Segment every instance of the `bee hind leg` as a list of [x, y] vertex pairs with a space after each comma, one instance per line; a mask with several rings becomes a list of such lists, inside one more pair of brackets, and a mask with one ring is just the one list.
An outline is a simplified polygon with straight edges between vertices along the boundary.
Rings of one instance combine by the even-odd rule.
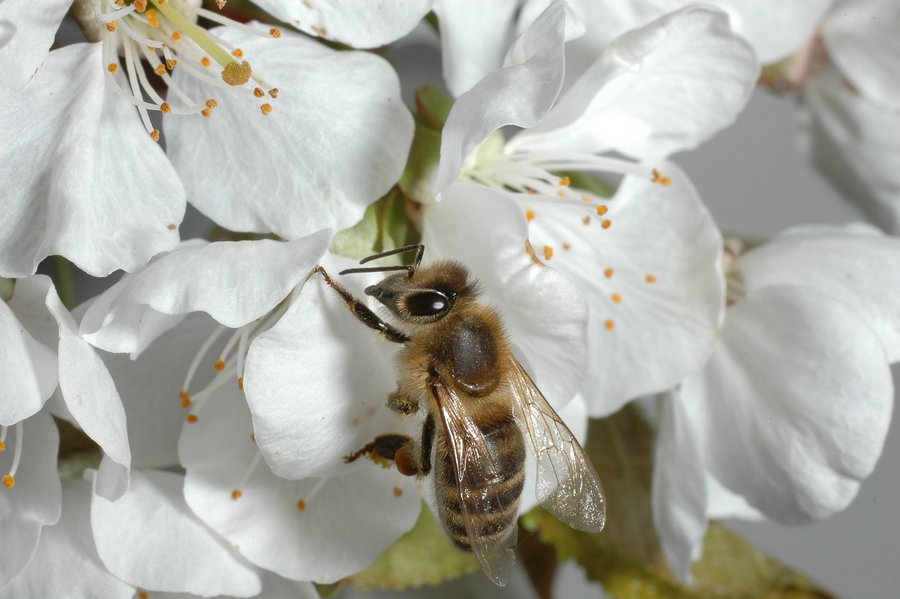
[[412, 437], [400, 434], [387, 434], [379, 436], [358, 450], [344, 457], [344, 463], [351, 463], [362, 457], [367, 457], [374, 462], [390, 468], [390, 462], [394, 462], [399, 472], [407, 476], [425, 476], [431, 472], [431, 455], [434, 433], [434, 420], [430, 413], [424, 423], [422, 431], [422, 442], [419, 446]]

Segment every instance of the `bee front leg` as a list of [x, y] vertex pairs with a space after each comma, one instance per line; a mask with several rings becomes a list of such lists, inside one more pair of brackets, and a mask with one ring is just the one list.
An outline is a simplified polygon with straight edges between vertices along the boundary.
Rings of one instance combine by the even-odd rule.
[[325, 269], [320, 266], [316, 266], [314, 271], [321, 274], [326, 283], [340, 295], [353, 315], [366, 326], [379, 332], [388, 340], [397, 343], [404, 343], [408, 341], [408, 337], [403, 333], [384, 321], [364, 303], [355, 297], [345, 287], [334, 281]]
[[431, 456], [434, 434], [434, 420], [430, 413], [424, 423], [422, 431], [422, 441], [418, 453], [416, 441], [410, 436], [399, 434], [387, 434], [379, 436], [358, 450], [344, 457], [344, 463], [351, 463], [364, 456], [385, 467], [390, 467], [390, 461], [394, 462], [399, 472], [407, 476], [425, 476], [431, 472]]

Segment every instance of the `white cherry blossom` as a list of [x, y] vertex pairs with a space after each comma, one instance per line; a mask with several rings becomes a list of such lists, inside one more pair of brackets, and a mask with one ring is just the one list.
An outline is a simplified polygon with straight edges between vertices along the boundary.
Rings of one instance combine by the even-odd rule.
[[709, 516], [747, 512], [739, 504], [716, 505], [710, 476], [767, 518], [792, 525], [828, 517], [849, 505], [881, 453], [892, 412], [893, 388], [889, 364], [899, 359], [900, 310], [888, 299], [900, 291], [900, 280], [895, 267], [900, 255], [900, 242], [866, 226], [790, 230], [769, 243], [735, 256], [729, 268], [731, 304], [714, 354], [702, 372], [685, 380], [678, 391], [664, 398], [654, 475], [654, 517], [667, 559], [683, 578], [688, 576], [691, 561], [698, 556]]

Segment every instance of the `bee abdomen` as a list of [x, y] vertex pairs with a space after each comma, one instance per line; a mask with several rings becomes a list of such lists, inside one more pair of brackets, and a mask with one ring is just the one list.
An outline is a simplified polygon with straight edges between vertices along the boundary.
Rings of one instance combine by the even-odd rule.
[[464, 494], [461, 496], [452, 459], [448, 452], [440, 452], [441, 457], [436, 465], [436, 491], [439, 507], [439, 515], [446, 533], [455, 545], [466, 551], [471, 550], [471, 542], [465, 524], [462, 501], [470, 518], [472, 529], [470, 533], [485, 544], [499, 541], [515, 523], [524, 480], [525, 449], [522, 434], [513, 420], [509, 418], [480, 428], [485, 436], [492, 462], [488, 464], [468, 463], [463, 487]]

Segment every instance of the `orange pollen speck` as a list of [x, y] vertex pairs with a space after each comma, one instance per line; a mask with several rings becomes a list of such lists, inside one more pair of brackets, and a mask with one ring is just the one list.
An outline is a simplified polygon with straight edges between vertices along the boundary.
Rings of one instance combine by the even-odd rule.
[[571, 244], [567, 242], [564, 242], [562, 245], [563, 249], [567, 251], [571, 249]]
[[113, 21], [112, 22], [106, 23], [105, 28], [106, 26], [107, 31], [111, 32], [115, 32], [117, 28], [117, 22]]
[[281, 31], [278, 27], [274, 27], [269, 29], [269, 35], [274, 38], [280, 38], [281, 36]]
[[225, 364], [224, 360], [220, 359], [214, 363], [214, 369], [219, 372], [225, 369]]
[[243, 53], [242, 49], [238, 48], [237, 48], [231, 52], [232, 55], [237, 58], [241, 58], [243, 57]]
[[599, 216], [601, 216], [605, 215], [608, 211], [608, 207], [602, 204], [597, 206], [596, 211]]
[[265, 93], [261, 88], [257, 87], [256, 87], [253, 92], [256, 97], [262, 97], [266, 94]]
[[132, 4], [135, 8], [137, 12], [143, 13], [146, 9], [147, 5], [147, 1], [145, 0], [134, 0], [133, 4]]
[[107, 67], [108, 72], [112, 73], [116, 73], [118, 69], [119, 65], [115, 63], [110, 63]]
[[527, 210], [525, 214], [526, 218], [529, 222], [533, 220], [535, 216], [535, 212], [532, 210]]
[[651, 181], [666, 187], [670, 186], [672, 182], [671, 178], [665, 176], [661, 174], [659, 170], [653, 169], [652, 173], [652, 177]]
[[1, 441], [0, 442], [0, 452], [4, 452], [6, 449], [6, 447], [5, 442]]
[[244, 388], [244, 379], [242, 376], [238, 378], [237, 383], [239, 390], [243, 390]]
[[303, 511], [306, 509], [306, 503], [304, 499], [299, 499], [297, 502], [297, 506], [298, 510]]
[[175, 41], [179, 41], [181, 38], [181, 33], [178, 31], [173, 31], [170, 37]]
[[271, 88], [268, 93], [273, 99], [277, 98], [279, 93], [279, 89], [277, 88]]
[[588, 203], [592, 201], [592, 198], [588, 196], [582, 196], [582, 198], [581, 198], [583, 202]]
[[124, 5], [124, 0], [114, 0], [114, 3], [117, 7], [122, 8]]
[[236, 500], [240, 498], [242, 495], [242, 491], [239, 489], [235, 489], [231, 492], [231, 496], [232, 500]]
[[138, 594], [138, 598], [141, 599], [149, 599], [149, 595], [148, 593], [144, 591], [140, 591]]
[[200, 112], [202, 116], [206, 117], [210, 117], [212, 113], [212, 109], [207, 107], [207, 108], [202, 109]]
[[214, 98], [210, 98], [206, 100], [206, 106], [210, 108], [214, 108], [218, 106], [217, 102]]
[[155, 10], [151, 9], [146, 12], [146, 17], [150, 26], [154, 28], [158, 28], [159, 22], [158, 16]]
[[171, 107], [167, 102], [163, 102], [160, 106], [160, 110], [164, 113], [168, 113], [171, 111]]
[[559, 184], [560, 186], [567, 187], [571, 185], [571, 179], [567, 176], [565, 176], [560, 179]]
[[14, 488], [16, 483], [15, 479], [11, 474], [8, 474], [3, 477], [3, 483], [4, 487], [9, 488]]
[[153, 140], [158, 142], [160, 138], [160, 132], [158, 129], [154, 129], [154, 130], [150, 132], [150, 135]]
[[657, 279], [655, 275], [649, 274], [645, 277], [646, 282], [650, 284], [654, 283]]
[[192, 424], [197, 422], [199, 420], [198, 419], [197, 415], [193, 414], [189, 414], [186, 418], [187, 422]]
[[169, 59], [165, 61], [166, 68], [170, 71], [174, 70], [177, 64], [177, 60], [173, 59]]
[[607, 229], [611, 226], [612, 222], [608, 219], [604, 219], [601, 224], [602, 228]]
[[591, 220], [589, 216], [584, 216], [582, 219], [582, 224], [586, 226], [587, 226], [590, 224]]
[[610, 267], [609, 267], [605, 269], [603, 274], [606, 278], [610, 278], [612, 277], [614, 273], [614, 269]]
[[190, 394], [185, 391], [181, 391], [179, 395], [180, 399], [180, 404], [183, 409], [188, 408], [192, 404], [192, 400]]
[[263, 115], [267, 115], [271, 113], [272, 112], [272, 108], [271, 104], [266, 103], [261, 105], [261, 111]]
[[550, 246], [547, 245], [543, 246], [543, 251], [545, 258], [545, 259], [549, 260], [552, 259], [554, 252], [553, 248]]
[[557, 193], [557, 195], [561, 198], [565, 197], [566, 193], [564, 190], [559, 190]]
[[613, 320], [607, 319], [604, 324], [606, 329], [611, 331], [615, 328], [615, 324]]
[[211, 64], [211, 59], [205, 56], [203, 57], [202, 57], [200, 61], [202, 66], [206, 68], [208, 68]]
[[611, 300], [615, 303], [621, 303], [622, 299], [620, 295], [614, 292], [611, 296]]
[[403, 490], [399, 487], [395, 486], [393, 489], [393, 494], [397, 497], [401, 497], [403, 494]]
[[154, 70], [154, 71], [157, 75], [162, 76], [166, 71], [165, 67], [163, 64], [159, 64]]
[[173, 223], [171, 223], [167, 225], [167, 229], [170, 230], [175, 230], [177, 229], [177, 225]]

